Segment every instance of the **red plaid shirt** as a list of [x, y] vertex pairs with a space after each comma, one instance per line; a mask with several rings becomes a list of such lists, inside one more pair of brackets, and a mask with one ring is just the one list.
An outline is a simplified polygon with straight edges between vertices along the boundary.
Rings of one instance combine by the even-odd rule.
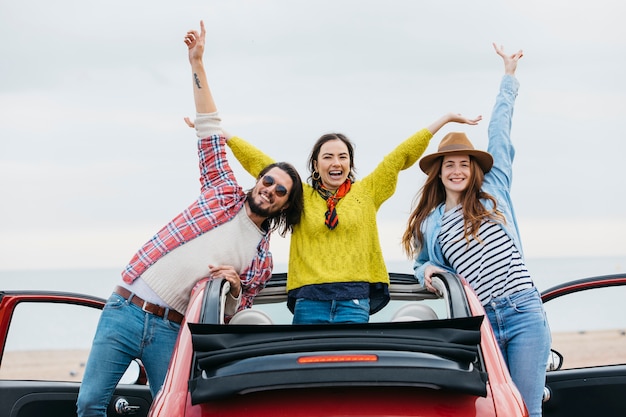
[[[226, 157], [225, 138], [216, 134], [198, 141], [201, 193], [197, 200], [171, 221], [146, 243], [141, 248], [132, 258], [122, 273], [122, 279], [129, 284], [163, 256], [183, 244], [231, 220], [244, 206], [246, 192], [238, 185]], [[257, 254], [252, 262], [240, 276], [242, 283], [242, 298], [239, 310], [251, 307], [254, 297], [263, 288], [270, 277], [273, 266], [272, 256], [269, 250], [270, 233], [266, 233], [257, 247]]]

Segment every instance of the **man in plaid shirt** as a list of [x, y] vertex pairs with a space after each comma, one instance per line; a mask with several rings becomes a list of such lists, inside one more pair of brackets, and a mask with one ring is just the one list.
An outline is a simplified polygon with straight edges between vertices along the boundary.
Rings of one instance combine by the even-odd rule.
[[201, 21], [201, 31], [190, 30], [185, 37], [192, 69], [194, 98], [197, 113], [195, 123], [198, 141], [201, 193], [198, 199], [166, 225], [138, 250], [122, 273], [122, 279], [107, 302], [99, 322], [77, 402], [78, 416], [106, 416], [106, 411], [115, 387], [131, 361], [139, 357], [145, 366], [153, 398], [162, 385], [192, 289], [202, 277], [224, 278], [231, 284], [226, 303], [226, 315], [251, 306], [255, 295], [263, 288], [270, 277], [273, 265], [269, 245], [270, 234], [275, 230], [284, 236], [300, 221], [303, 204], [301, 179], [293, 166], [284, 162], [272, 163], [261, 172], [254, 187], [246, 193], [237, 182], [226, 158], [225, 138], [219, 125], [220, 120], [207, 81], [203, 63], [205, 28]]

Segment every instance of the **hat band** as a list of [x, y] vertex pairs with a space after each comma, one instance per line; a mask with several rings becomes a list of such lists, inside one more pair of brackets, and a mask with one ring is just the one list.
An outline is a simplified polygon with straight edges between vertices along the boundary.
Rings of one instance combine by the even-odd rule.
[[444, 152], [462, 150], [472, 151], [475, 149], [471, 146], [466, 145], [468, 144], [450, 144], [439, 148], [438, 152]]

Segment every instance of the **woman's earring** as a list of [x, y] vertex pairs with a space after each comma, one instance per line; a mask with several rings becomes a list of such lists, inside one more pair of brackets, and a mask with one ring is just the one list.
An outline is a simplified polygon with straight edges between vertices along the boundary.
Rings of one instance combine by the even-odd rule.
[[315, 170], [312, 174], [312, 179], [316, 181], [319, 181], [321, 177], [320, 174], [316, 171]]

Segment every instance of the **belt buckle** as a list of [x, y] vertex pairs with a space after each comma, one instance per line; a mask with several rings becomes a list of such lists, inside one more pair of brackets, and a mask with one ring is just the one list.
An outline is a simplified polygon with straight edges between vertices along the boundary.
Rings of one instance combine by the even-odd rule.
[[150, 304], [150, 303], [144, 300], [141, 308], [142, 310], [142, 311], [152, 314], [155, 314], [148, 310], [147, 310], [146, 306]]
[[[150, 303], [150, 302], [144, 300], [143, 303], [142, 307], [142, 311], [146, 312], [160, 318], [164, 317], [167, 318], [166, 314], [167, 310], [167, 309], [158, 305]], [[151, 304], [153, 307], [152, 311], [148, 310], [146, 306], [150, 306]]]

